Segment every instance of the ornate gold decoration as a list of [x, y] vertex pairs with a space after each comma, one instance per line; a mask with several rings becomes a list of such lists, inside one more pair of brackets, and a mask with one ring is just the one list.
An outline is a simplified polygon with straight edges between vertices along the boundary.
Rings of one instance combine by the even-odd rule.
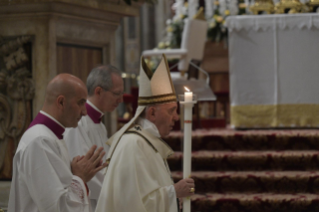
[[315, 12], [316, 12], [316, 11], [319, 7], [319, 0], [311, 0], [305, 4], [308, 6], [310, 11]]
[[150, 105], [163, 103], [168, 102], [177, 101], [176, 95], [174, 94], [166, 94], [168, 95], [163, 95], [148, 97], [139, 97], [138, 100], [138, 105]]
[[238, 7], [241, 9], [244, 9], [248, 6], [244, 3], [239, 3]]
[[256, 0], [254, 4], [254, 5], [251, 6], [250, 9], [255, 15], [265, 12], [268, 14], [270, 14], [274, 12], [274, 5], [272, 0]]
[[307, 4], [311, 5], [312, 6], [318, 6], [319, 4], [319, 0], [310, 0]]
[[203, 7], [200, 7], [196, 14], [194, 15], [193, 19], [200, 20], [206, 20]]
[[25, 130], [31, 118], [31, 101], [34, 96], [34, 84], [30, 72], [27, 68], [26, 65], [29, 59], [23, 47], [23, 45], [31, 40], [31, 36], [23, 36], [15, 38], [10, 38], [6, 39], [0, 36], [0, 177], [10, 178], [12, 170], [3, 167], [12, 167], [7, 163], [12, 163], [12, 158], [10, 158], [15, 151], [19, 140], [22, 134]]
[[287, 104], [283, 105], [249, 105], [231, 106], [231, 125], [241, 128], [258, 128], [281, 127], [319, 127], [319, 105], [315, 104]]
[[286, 13], [300, 13], [304, 6], [299, 0], [282, 0], [276, 4], [275, 9], [275, 13], [279, 14]]

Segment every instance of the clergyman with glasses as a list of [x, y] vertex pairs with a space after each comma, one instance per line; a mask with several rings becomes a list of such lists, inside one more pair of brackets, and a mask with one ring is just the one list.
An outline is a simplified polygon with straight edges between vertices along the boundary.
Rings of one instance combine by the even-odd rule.
[[[88, 92], [88, 96], [86, 104], [87, 116], [83, 116], [78, 123], [78, 127], [66, 129], [64, 136], [71, 159], [79, 155], [84, 155], [92, 145], [97, 145], [97, 147], [103, 147], [106, 153], [103, 159], [105, 161], [109, 146], [105, 143], [108, 139], [105, 125], [101, 121], [105, 112], [112, 112], [123, 100], [123, 92], [124, 88], [123, 81], [121, 77], [121, 71], [110, 65], [102, 65], [92, 69], [87, 79], [86, 85]], [[95, 211], [96, 204], [98, 200], [104, 177], [104, 169], [102, 169], [87, 183], [91, 192], [90, 197], [90, 201], [93, 211]]]

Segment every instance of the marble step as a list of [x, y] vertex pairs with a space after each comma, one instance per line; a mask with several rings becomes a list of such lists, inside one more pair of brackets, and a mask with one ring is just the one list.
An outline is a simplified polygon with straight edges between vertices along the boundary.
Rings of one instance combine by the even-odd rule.
[[[273, 150], [319, 150], [319, 130], [255, 130], [239, 131], [228, 129], [213, 129], [209, 130], [196, 130], [192, 132], [192, 147], [193, 151], [206, 150], [238, 151], [241, 150], [245, 151], [252, 150], [264, 150], [262, 151]], [[179, 131], [173, 131], [164, 140], [171, 146], [174, 151], [182, 151], [183, 133]]]
[[[287, 171], [292, 170], [306, 171], [315, 170], [319, 170], [319, 151], [306, 150], [304, 151], [196, 151], [192, 152], [192, 170], [195, 171], [235, 171], [248, 171], [253, 170], [257, 171], [264, 170], [275, 170], [279, 171], [283, 170]], [[170, 166], [171, 171], [175, 171], [182, 170], [183, 152], [176, 152], [167, 159]]]
[[207, 193], [200, 195], [196, 194], [191, 197], [191, 211], [194, 212], [312, 212], [319, 211], [319, 196], [314, 194], [301, 193], [295, 194], [272, 194], [268, 193], [246, 194], [245, 195], [236, 193], [230, 194]]
[[[319, 171], [275, 171], [277, 172], [270, 171], [256, 172], [252, 171], [236, 172], [208, 172], [192, 172], [191, 177], [195, 180], [196, 192], [201, 193], [207, 193], [211, 192], [218, 193], [230, 193], [235, 192], [240, 193], [276, 193], [280, 194], [291, 193], [289, 194], [298, 193], [308, 193], [319, 194]], [[172, 172], [172, 176], [175, 182], [179, 181], [182, 177], [182, 172]]]

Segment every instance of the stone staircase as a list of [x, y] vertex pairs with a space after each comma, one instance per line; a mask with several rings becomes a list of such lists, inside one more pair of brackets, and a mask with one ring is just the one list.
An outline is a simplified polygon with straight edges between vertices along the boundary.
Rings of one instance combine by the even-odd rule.
[[[312, 212], [319, 211], [319, 130], [263, 130], [245, 131], [223, 130], [198, 130], [193, 132], [192, 175], [196, 185], [196, 193], [192, 198], [192, 212], [198, 212]], [[172, 176], [175, 181], [182, 179], [182, 132], [172, 132], [170, 136], [165, 139], [175, 152], [168, 160], [172, 172]]]

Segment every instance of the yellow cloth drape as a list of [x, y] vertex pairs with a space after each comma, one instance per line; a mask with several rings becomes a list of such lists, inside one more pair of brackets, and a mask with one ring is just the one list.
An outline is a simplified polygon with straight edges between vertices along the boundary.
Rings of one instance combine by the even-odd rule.
[[251, 127], [255, 128], [280, 127], [319, 127], [319, 104], [282, 104], [280, 105], [249, 105], [231, 106], [231, 125], [237, 128], [247, 128]]

